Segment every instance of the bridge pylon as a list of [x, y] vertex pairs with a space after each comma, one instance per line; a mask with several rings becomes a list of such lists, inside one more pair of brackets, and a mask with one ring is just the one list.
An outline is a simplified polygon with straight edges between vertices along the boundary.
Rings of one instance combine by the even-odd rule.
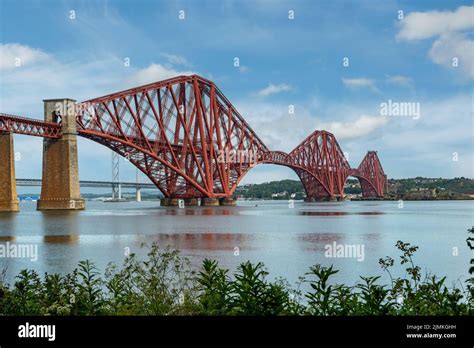
[[19, 211], [19, 202], [17, 197], [15, 173], [15, 164], [13, 140], [13, 132], [1, 132], [0, 135], [0, 212], [15, 212]]
[[85, 209], [85, 202], [80, 195], [79, 175], [78, 170], [77, 137], [75, 104], [75, 100], [65, 98], [63, 99], [54, 99], [44, 100], [44, 120], [48, 122], [61, 122], [62, 130], [62, 136], [58, 139], [52, 139], [44, 138], [43, 143], [43, 164], [42, 185], [40, 198], [37, 205], [37, 210], [81, 210]]

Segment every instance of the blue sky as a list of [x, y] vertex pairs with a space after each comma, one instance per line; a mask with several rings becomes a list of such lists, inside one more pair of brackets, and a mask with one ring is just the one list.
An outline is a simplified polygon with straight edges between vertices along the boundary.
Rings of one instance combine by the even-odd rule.
[[[326, 129], [334, 133], [353, 167], [357, 166], [367, 150], [377, 150], [388, 177], [473, 177], [473, 114], [474, 44], [473, 40], [474, 8], [469, 1], [145, 1], [2, 1], [0, 5], [0, 111], [42, 119], [42, 99], [65, 97], [83, 100], [176, 75], [197, 73], [214, 81], [269, 147], [276, 150], [290, 151], [315, 129]], [[82, 138], [79, 145], [80, 175], [82, 179], [110, 179], [110, 151]], [[17, 163], [17, 177], [41, 177], [41, 139], [15, 135], [15, 147], [22, 157]], [[259, 182], [297, 177], [290, 169], [265, 164], [252, 170], [243, 182]], [[381, 103], [389, 101], [419, 103], [420, 117], [381, 115]], [[122, 180], [135, 180], [135, 169], [122, 160]], [[288, 105], [294, 105], [295, 114], [288, 114]], [[240, 67], [234, 66], [234, 58], [239, 58]], [[349, 66], [343, 66], [343, 58], [348, 58]], [[289, 19], [289, 11], [294, 11], [294, 19]], [[20, 57], [20, 67], [14, 64]], [[123, 64], [128, 57], [130, 66]]]

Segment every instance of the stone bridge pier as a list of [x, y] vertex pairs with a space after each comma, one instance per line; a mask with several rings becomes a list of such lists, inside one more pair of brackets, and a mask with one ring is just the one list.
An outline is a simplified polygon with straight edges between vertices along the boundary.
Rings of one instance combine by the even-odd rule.
[[180, 200], [183, 206], [199, 206], [197, 205], [204, 206], [236, 206], [236, 199], [232, 197], [223, 197], [219, 198], [209, 197], [196, 197], [194, 198], [187, 198], [183, 199], [175, 198], [165, 198], [161, 199], [160, 206], [180, 206]]
[[79, 175], [78, 170], [77, 137], [75, 105], [75, 100], [64, 98], [66, 99], [54, 99], [44, 100], [44, 120], [50, 122], [62, 121], [62, 137], [58, 139], [43, 138], [43, 165], [41, 195], [37, 205], [37, 210], [81, 210], [85, 209], [85, 202], [80, 195]]
[[19, 211], [19, 202], [17, 196], [16, 188], [15, 165], [13, 138], [13, 133], [9, 132], [2, 132], [0, 135], [0, 212], [15, 212]]

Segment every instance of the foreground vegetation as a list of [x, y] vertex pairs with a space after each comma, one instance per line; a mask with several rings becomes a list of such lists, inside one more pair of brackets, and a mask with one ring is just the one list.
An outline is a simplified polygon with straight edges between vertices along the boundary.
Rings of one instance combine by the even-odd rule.
[[[300, 280], [296, 288], [292, 288], [284, 279], [269, 281], [263, 263], [242, 262], [231, 278], [228, 270], [221, 268], [216, 261], [205, 259], [199, 272], [193, 271], [188, 260], [180, 256], [179, 252], [167, 249], [161, 251], [156, 244], [150, 247], [146, 260], [139, 260], [135, 254], [128, 255], [121, 269], [113, 264], [109, 264], [103, 278], [91, 261], [80, 261], [77, 269], [68, 275], [47, 274], [42, 278], [33, 270], [24, 270], [17, 276], [14, 284], [10, 286], [0, 279], [0, 315], [470, 315], [474, 314], [474, 278], [468, 279], [464, 285], [447, 287], [445, 277], [439, 278], [429, 274], [422, 275], [420, 267], [414, 264], [413, 257], [418, 247], [399, 241], [395, 246], [401, 251], [400, 264], [406, 269], [406, 277], [393, 279], [391, 270], [396, 260], [389, 257], [379, 260], [380, 265], [390, 279], [390, 285], [381, 285], [378, 276], [364, 277], [354, 286], [333, 283], [331, 277], [339, 271], [332, 268], [315, 264]], [[300, 291], [302, 283], [308, 283], [310, 290], [306, 292]], [[474, 236], [467, 239], [468, 246], [473, 249]], [[469, 272], [474, 274], [474, 267]], [[474, 228], [469, 233], [474, 234]]]

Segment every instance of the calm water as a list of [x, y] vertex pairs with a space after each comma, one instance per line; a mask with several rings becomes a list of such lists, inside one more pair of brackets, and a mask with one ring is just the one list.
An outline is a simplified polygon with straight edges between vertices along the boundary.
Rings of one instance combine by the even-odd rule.
[[[232, 269], [244, 260], [264, 261], [272, 277], [283, 276], [293, 283], [315, 263], [333, 264], [340, 270], [337, 279], [353, 285], [360, 275], [381, 274], [377, 259], [389, 255], [397, 259], [399, 254], [394, 245], [398, 239], [421, 246], [414, 259], [421, 267], [439, 275], [447, 275], [450, 282], [466, 278], [471, 256], [465, 242], [467, 229], [473, 225], [473, 203], [468, 201], [406, 202], [401, 210], [396, 202], [371, 202], [297, 203], [290, 209], [287, 202], [263, 201], [258, 202], [239, 202], [238, 207], [191, 207], [183, 209], [158, 206], [158, 202], [137, 202], [117, 203], [87, 202], [87, 210], [82, 212], [36, 212], [36, 203], [22, 203], [20, 214], [0, 213], [0, 243], [38, 243], [38, 260], [34, 262], [23, 258], [0, 258], [0, 270], [6, 269], [9, 282], [22, 268], [33, 268], [40, 272], [68, 272], [73, 270], [79, 260], [91, 259], [103, 270], [108, 262], [122, 263], [126, 248], [141, 255], [146, 252], [140, 246], [142, 242], [169, 245], [182, 251], [197, 268], [204, 257], [217, 258], [223, 265]], [[364, 246], [364, 261], [359, 261], [355, 258], [325, 258], [325, 246], [334, 242], [338, 244], [358, 244]], [[453, 255], [453, 249], [458, 247], [458, 256]]]

